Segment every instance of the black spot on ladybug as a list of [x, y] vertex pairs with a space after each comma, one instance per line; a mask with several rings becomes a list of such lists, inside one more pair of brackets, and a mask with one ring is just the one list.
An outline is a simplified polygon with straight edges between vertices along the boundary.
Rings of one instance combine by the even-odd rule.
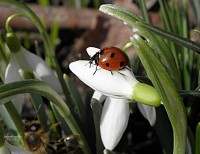
[[110, 57], [113, 58], [114, 58], [115, 54], [116, 53], [111, 53]]
[[125, 63], [123, 62], [125, 61], [121, 61], [120, 63], [120, 67], [123, 67]]
[[106, 63], [106, 67], [109, 67], [109, 63]]

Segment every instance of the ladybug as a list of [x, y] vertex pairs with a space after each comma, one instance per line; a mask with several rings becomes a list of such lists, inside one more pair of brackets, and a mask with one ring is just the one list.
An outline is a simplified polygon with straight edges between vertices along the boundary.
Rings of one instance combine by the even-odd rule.
[[96, 67], [96, 69], [94, 73], [95, 74], [97, 70], [97, 66], [99, 66], [104, 69], [107, 70], [111, 71], [111, 74], [113, 70], [120, 70], [124, 68], [128, 65], [129, 61], [129, 59], [125, 52], [124, 52], [120, 49], [116, 47], [106, 47], [101, 49], [100, 50], [100, 51], [93, 55], [90, 59], [90, 66], [93, 62], [94, 60]]

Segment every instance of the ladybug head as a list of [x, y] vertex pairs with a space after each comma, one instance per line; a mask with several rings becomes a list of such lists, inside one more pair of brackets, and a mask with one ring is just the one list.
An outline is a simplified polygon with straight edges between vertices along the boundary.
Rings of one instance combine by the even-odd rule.
[[91, 64], [92, 64], [94, 60], [96, 67], [96, 69], [94, 73], [93, 72], [93, 76], [95, 74], [97, 70], [97, 66], [99, 65], [99, 60], [100, 54], [101, 56], [104, 52], [104, 50], [99, 50], [101, 51], [97, 52], [91, 57], [89, 63], [91, 68]]
[[89, 64], [90, 62], [90, 66], [93, 62], [94, 61], [96, 65], [98, 65], [100, 52], [96, 52], [90, 59]]

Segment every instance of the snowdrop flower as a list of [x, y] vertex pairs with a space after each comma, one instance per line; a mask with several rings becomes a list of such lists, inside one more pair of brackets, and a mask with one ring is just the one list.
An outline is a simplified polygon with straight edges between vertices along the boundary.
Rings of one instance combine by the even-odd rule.
[[[7, 83], [21, 80], [21, 75], [20, 77], [19, 71], [20, 69], [24, 71], [25, 72], [33, 72], [34, 75], [37, 79], [42, 80], [47, 83], [56, 91], [61, 94], [62, 93], [62, 89], [60, 84], [57, 78], [54, 73], [48, 66], [43, 59], [42, 59], [34, 54], [33, 54], [21, 46], [20, 43], [16, 37], [14, 33], [10, 32], [8, 34], [7, 32], [7, 37], [6, 41], [8, 46], [10, 50], [10, 61], [7, 67], [5, 74], [5, 81], [3, 82]], [[22, 102], [22, 98], [20, 97], [19, 97], [14, 100], [17, 101], [17, 102], [21, 100]], [[17, 105], [17, 106], [19, 110], [18, 111], [22, 109], [19, 109], [19, 105]]]
[[[129, 105], [127, 102], [128, 99], [133, 99], [137, 101], [148, 105], [155, 106], [159, 106], [161, 102], [158, 94], [154, 88], [148, 85], [141, 83], [137, 80], [132, 72], [128, 69], [124, 69], [116, 71], [111, 72], [101, 68], [98, 65], [97, 72], [93, 75], [96, 69], [96, 65], [89, 65], [89, 61], [84, 60], [80, 60], [70, 64], [69, 66], [72, 72], [78, 77], [86, 84], [95, 90], [93, 97], [98, 100], [102, 101], [105, 96], [108, 96], [104, 104], [103, 109], [101, 116], [100, 128], [101, 136], [104, 145], [106, 149], [113, 150], [116, 146], [120, 140], [127, 126], [130, 112], [129, 111]], [[90, 47], [87, 50], [89, 56], [91, 57], [97, 52], [101, 49]]]

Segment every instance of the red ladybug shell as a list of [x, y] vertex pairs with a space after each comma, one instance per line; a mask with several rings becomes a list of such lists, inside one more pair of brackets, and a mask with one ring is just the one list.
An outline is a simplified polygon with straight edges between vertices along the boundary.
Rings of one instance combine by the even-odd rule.
[[104, 47], [106, 48], [102, 48], [99, 53], [99, 58], [97, 62], [100, 67], [107, 70], [120, 70], [124, 68], [128, 65], [129, 61], [129, 59], [125, 52], [124, 52], [120, 49], [116, 47]]

